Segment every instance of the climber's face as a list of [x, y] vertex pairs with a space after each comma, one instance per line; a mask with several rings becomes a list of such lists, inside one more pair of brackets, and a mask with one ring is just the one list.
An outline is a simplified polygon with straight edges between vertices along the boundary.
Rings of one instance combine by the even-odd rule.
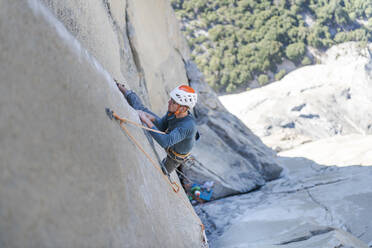
[[170, 99], [168, 102], [168, 111], [172, 113], [174, 113], [179, 109], [180, 105], [171, 98]]
[[168, 102], [168, 111], [171, 113], [175, 114], [177, 117], [180, 113], [181, 114], [187, 113], [188, 109], [188, 107], [184, 106], [183, 106], [179, 104], [171, 98]]

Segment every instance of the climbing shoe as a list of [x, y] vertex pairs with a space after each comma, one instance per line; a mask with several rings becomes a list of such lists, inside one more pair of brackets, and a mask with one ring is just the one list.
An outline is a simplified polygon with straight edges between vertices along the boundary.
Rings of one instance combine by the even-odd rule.
[[169, 174], [163, 162], [161, 164], [161, 169], [164, 175], [168, 176], [169, 178]]

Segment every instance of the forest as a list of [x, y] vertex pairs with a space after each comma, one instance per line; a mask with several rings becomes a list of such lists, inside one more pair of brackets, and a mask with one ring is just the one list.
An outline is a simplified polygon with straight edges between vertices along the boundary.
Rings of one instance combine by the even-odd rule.
[[316, 63], [313, 58], [309, 56], [308, 49], [312, 48], [323, 51], [333, 45], [349, 41], [357, 41], [364, 45], [372, 40], [372, 0], [171, 0], [171, 4], [182, 26], [182, 29], [192, 51], [192, 58], [204, 74], [207, 82], [217, 92], [222, 94], [238, 92], [248, 90], [252, 81], [256, 80], [261, 86], [275, 80], [279, 80], [288, 72], [284, 69], [279, 70], [278, 66], [285, 60], [290, 60], [298, 67]]

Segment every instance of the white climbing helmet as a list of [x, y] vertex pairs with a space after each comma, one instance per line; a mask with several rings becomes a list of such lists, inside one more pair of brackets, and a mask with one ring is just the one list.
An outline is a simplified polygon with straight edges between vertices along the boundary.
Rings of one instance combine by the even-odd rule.
[[190, 109], [194, 107], [197, 101], [197, 94], [193, 88], [189, 86], [185, 85], [181, 85], [177, 87], [170, 92], [170, 96], [174, 101], [183, 106], [188, 106]]

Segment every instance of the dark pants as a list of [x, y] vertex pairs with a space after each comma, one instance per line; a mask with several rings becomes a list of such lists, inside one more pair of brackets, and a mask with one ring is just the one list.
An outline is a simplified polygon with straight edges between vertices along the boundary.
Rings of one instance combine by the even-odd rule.
[[[150, 114], [156, 117], [156, 118], [160, 118], [159, 117], [143, 105], [142, 101], [134, 91], [128, 90], [125, 96], [128, 102], [133, 108], [137, 110], [141, 110]], [[169, 176], [170, 172], [171, 173], [177, 168], [185, 161], [181, 160], [176, 159], [178, 158], [173, 158], [169, 155], [167, 155], [167, 157], [162, 160], [161, 164], [161, 168], [164, 174]]]
[[167, 156], [167, 157], [162, 160], [162, 170], [165, 175], [169, 175], [171, 173], [183, 163], [181, 163], [173, 159], [168, 155]]

